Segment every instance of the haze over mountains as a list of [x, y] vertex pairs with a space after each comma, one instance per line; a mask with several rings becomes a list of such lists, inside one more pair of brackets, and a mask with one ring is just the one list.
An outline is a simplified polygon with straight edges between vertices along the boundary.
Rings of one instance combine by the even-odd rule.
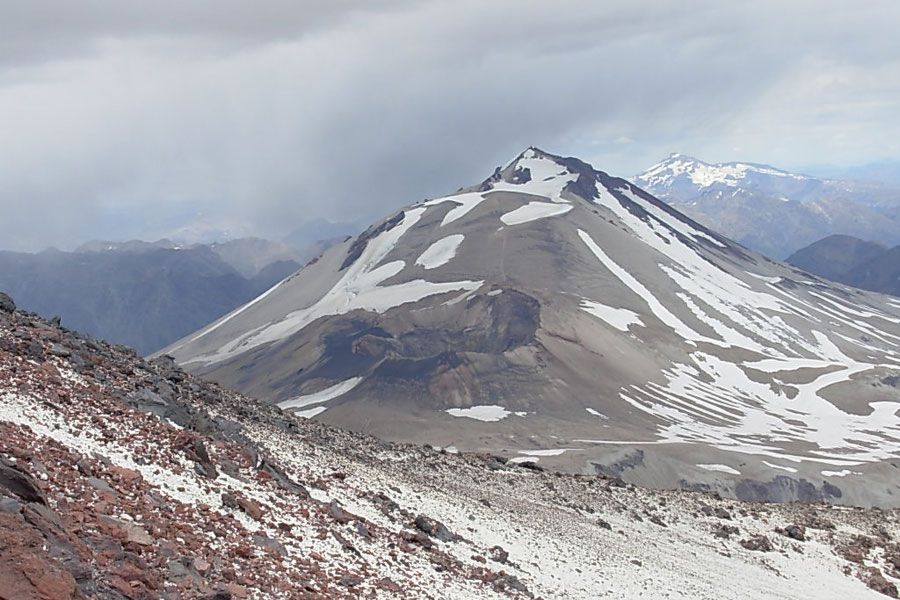
[[386, 438], [502, 453], [554, 467], [611, 474], [639, 484], [712, 490], [738, 498], [785, 500], [797, 499], [892, 505], [899, 489], [891, 462], [899, 449], [900, 302], [810, 278], [792, 267], [763, 258], [686, 217], [629, 182], [603, 173], [576, 159], [559, 157], [531, 148], [482, 183], [448, 196], [410, 205], [341, 244], [264, 295], [164, 350], [191, 370], [290, 411]]
[[821, 277], [863, 289], [900, 296], [900, 246], [889, 248], [883, 245], [847, 236], [834, 235], [826, 238], [798, 251], [786, 260], [791, 264]]
[[311, 255], [283, 244], [252, 238], [247, 238], [208, 245], [181, 246], [167, 240], [152, 242], [89, 242], [72, 252], [49, 250], [35, 254], [0, 252], [0, 288], [13, 295], [21, 307], [48, 316], [60, 316], [64, 325], [110, 341], [134, 347], [143, 354], [155, 351], [258, 295], [300, 267]]
[[900, 184], [846, 179], [825, 179], [784, 171], [770, 166], [742, 162], [708, 163], [680, 154], [674, 154], [635, 177], [634, 182], [699, 222], [752, 249], [779, 260], [784, 259], [800, 249], [829, 235], [840, 234], [868, 239], [890, 246], [900, 244]]

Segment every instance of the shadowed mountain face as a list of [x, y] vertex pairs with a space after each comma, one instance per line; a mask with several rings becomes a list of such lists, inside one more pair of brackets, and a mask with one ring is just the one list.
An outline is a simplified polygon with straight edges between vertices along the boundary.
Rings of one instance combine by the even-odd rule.
[[849, 283], [848, 278], [852, 278], [852, 272], [861, 265], [884, 254], [888, 249], [883, 245], [844, 235], [833, 235], [818, 241], [792, 254], [786, 261], [790, 264], [816, 275], [835, 281]]
[[51, 250], [36, 254], [0, 252], [0, 288], [15, 297], [20, 307], [48, 316], [60, 316], [64, 325], [110, 341], [132, 346], [142, 353], [150, 353], [205, 325], [264, 291], [299, 268], [300, 264], [279, 254], [272, 254], [273, 262], [255, 261], [246, 252], [240, 257], [244, 263], [243, 273], [223, 259], [216, 247], [200, 246], [176, 249], [172, 244], [160, 242], [151, 244], [134, 242], [116, 246], [94, 243], [72, 253]]
[[503, 453], [569, 470], [608, 473], [641, 484], [709, 490], [741, 498], [886, 503], [900, 497], [892, 462], [900, 449], [900, 376], [900, 302], [815, 280], [789, 266], [770, 261], [700, 225], [629, 182], [595, 170], [581, 161], [530, 149], [485, 181], [459, 193], [403, 207], [357, 237], [336, 246], [269, 292], [164, 350], [187, 368], [295, 413], [392, 439]]
[[822, 179], [788, 172], [765, 165], [738, 162], [710, 164], [681, 154], [674, 154], [634, 178], [637, 184], [697, 221], [752, 249], [776, 259], [782, 259], [804, 247], [830, 235], [839, 234], [861, 237], [891, 246], [900, 243], [900, 185], [846, 180]]
[[875, 243], [848, 236], [831, 236], [798, 251], [788, 258], [787, 262], [812, 274], [859, 288], [893, 295], [900, 296], [900, 246], [890, 249]]

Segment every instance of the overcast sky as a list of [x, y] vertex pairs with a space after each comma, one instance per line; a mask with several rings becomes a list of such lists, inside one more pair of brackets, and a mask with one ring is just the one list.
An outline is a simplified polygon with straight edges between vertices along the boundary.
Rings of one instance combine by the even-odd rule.
[[629, 177], [676, 150], [710, 161], [751, 160], [790, 168], [817, 163], [852, 164], [900, 157], [900, 2], [814, 0], [731, 2], [489, 0], [377, 1], [113, 0], [0, 0], [0, 248], [33, 250], [52, 245], [65, 248], [90, 238], [155, 238], [187, 225], [239, 228], [247, 232], [276, 237], [312, 218], [368, 222], [414, 200], [436, 196], [479, 181], [528, 145], [580, 157], [613, 174]]

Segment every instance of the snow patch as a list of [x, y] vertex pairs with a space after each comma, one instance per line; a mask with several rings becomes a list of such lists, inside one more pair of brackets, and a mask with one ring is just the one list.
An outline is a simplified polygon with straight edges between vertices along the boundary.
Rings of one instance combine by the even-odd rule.
[[564, 214], [570, 211], [574, 207], [570, 204], [560, 204], [534, 201], [509, 212], [504, 214], [499, 218], [505, 225], [517, 225], [541, 219]]
[[779, 465], [763, 460], [762, 464], [774, 469], [781, 470], [791, 473], [796, 473], [799, 471], [795, 468], [781, 465]]
[[456, 408], [444, 410], [452, 416], [468, 418], [486, 422], [498, 422], [512, 413], [503, 407], [496, 405], [479, 405], [467, 408]]
[[315, 407], [310, 409], [297, 411], [292, 414], [304, 418], [311, 418], [325, 411], [329, 407], [323, 406]]
[[567, 449], [545, 449], [541, 450], [524, 450], [518, 451], [518, 454], [535, 457], [539, 457], [544, 456], [544, 457], [557, 456], [561, 455], [567, 451]]
[[709, 471], [721, 472], [729, 474], [740, 475], [740, 471], [737, 470], [727, 465], [721, 464], [697, 464], [696, 466], [702, 469]]
[[586, 408], [585, 410], [590, 414], [601, 418], [608, 421], [608, 417], [604, 414], [591, 408]]
[[853, 471], [846, 469], [839, 471], [833, 471], [825, 470], [821, 471], [821, 474], [826, 477], [844, 477], [852, 474], [856, 475], [860, 475], [861, 473]]
[[362, 381], [363, 377], [356, 377], [338, 383], [315, 393], [299, 396], [295, 398], [278, 403], [277, 406], [283, 410], [293, 409], [315, 404], [323, 403], [338, 397], [347, 393], [357, 386]]
[[438, 205], [447, 202], [452, 202], [459, 205], [448, 211], [441, 222], [440, 227], [447, 225], [463, 217], [480, 204], [484, 200], [484, 196], [480, 193], [464, 193], [440, 198], [428, 201], [421, 205], [427, 207]]
[[580, 306], [583, 310], [607, 323], [609, 325], [623, 332], [627, 332], [630, 325], [644, 325], [638, 314], [626, 309], [611, 307], [591, 300], [583, 299]]
[[416, 259], [415, 264], [421, 265], [426, 270], [439, 267], [449, 262], [455, 255], [460, 245], [464, 240], [464, 235], [460, 234], [453, 234], [445, 237], [435, 242], [431, 245]]

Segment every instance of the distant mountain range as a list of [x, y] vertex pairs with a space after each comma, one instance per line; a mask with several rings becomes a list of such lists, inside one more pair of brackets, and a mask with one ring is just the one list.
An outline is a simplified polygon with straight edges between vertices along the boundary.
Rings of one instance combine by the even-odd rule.
[[893, 295], [900, 296], [900, 246], [889, 248], [876, 243], [844, 235], [832, 235], [796, 252], [788, 258], [787, 262], [812, 274], [859, 288]]
[[635, 177], [634, 182], [695, 220], [750, 248], [775, 259], [783, 259], [800, 249], [829, 235], [840, 234], [869, 239], [890, 246], [900, 244], [900, 185], [851, 180], [825, 179], [790, 172], [766, 165], [741, 162], [709, 163], [681, 154], [674, 154]]
[[312, 255], [313, 249], [303, 252], [282, 243], [253, 238], [244, 238], [227, 242], [184, 247], [168, 240], [154, 242], [132, 241], [119, 243], [99, 241], [90, 242], [71, 252], [52, 250], [36, 253], [0, 252], [0, 289], [13, 295], [21, 307], [48, 316], [59, 315], [64, 325], [116, 343], [132, 346], [142, 353], [150, 353], [210, 322], [261, 293], [302, 266]]
[[805, 168], [803, 172], [826, 179], [838, 179], [900, 185], [900, 161], [885, 160], [862, 165], [854, 166], [815, 165]]

